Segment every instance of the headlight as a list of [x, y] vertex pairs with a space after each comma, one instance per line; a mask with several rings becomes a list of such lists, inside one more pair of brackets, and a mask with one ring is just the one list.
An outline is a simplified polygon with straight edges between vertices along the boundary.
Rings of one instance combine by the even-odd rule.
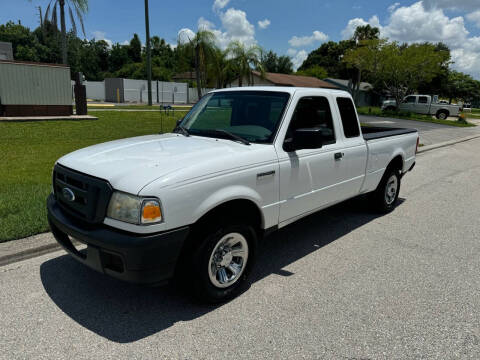
[[150, 198], [144, 198], [121, 192], [114, 192], [111, 197], [107, 212], [107, 216], [113, 219], [139, 225], [140, 224], [152, 224], [162, 222], [162, 213], [159, 200]]

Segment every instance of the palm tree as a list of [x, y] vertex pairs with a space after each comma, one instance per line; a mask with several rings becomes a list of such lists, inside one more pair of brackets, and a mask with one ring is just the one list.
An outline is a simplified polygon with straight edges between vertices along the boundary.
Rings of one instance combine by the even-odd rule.
[[211, 61], [209, 63], [209, 72], [216, 81], [216, 88], [224, 88], [227, 84], [234, 80], [235, 76], [234, 70], [232, 62], [228, 57], [228, 52], [219, 48], [214, 48]]
[[244, 78], [248, 80], [248, 85], [253, 85], [254, 82], [252, 70], [256, 68], [261, 73], [261, 77], [264, 77], [265, 71], [261, 61], [261, 48], [257, 45], [246, 46], [240, 41], [237, 40], [230, 43], [227, 49], [229, 56], [231, 56], [231, 60], [239, 77], [238, 83], [239, 87], [242, 87]]
[[202, 96], [201, 90], [202, 88], [202, 84], [206, 84], [205, 77], [208, 60], [212, 58], [212, 55], [216, 47], [215, 43], [216, 37], [211, 31], [199, 29], [195, 35], [191, 39], [188, 35], [187, 30], [178, 34], [179, 43], [182, 35], [186, 35], [188, 39], [187, 45], [191, 48], [194, 53], [194, 60], [196, 76], [197, 88], [198, 96], [199, 100]]
[[75, 14], [80, 23], [84, 37], [86, 37], [83, 19], [84, 16], [88, 10], [88, 0], [50, 0], [45, 13], [45, 20], [52, 19], [50, 20], [58, 29], [57, 5], [59, 8], [60, 13], [61, 35], [61, 40], [62, 62], [67, 65], [67, 38], [65, 16], [65, 5], [68, 6], [69, 15], [72, 28], [74, 34], [77, 35], [77, 28], [75, 20]]

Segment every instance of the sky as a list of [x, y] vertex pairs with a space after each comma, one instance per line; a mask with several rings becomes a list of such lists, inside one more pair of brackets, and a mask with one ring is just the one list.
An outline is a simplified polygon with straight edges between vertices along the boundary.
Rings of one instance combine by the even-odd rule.
[[[310, 52], [329, 40], [337, 41], [351, 37], [356, 26], [370, 24], [380, 28], [382, 37], [409, 43], [425, 41], [446, 43], [452, 49], [453, 69], [468, 73], [480, 81], [480, 0], [425, 0], [421, 1], [369, 0], [297, 0], [293, 2], [284, 0], [202, 0], [188, 1], [172, 0], [166, 1], [150, 0], [150, 33], [164, 38], [169, 44], [176, 44], [178, 37], [183, 38], [199, 28], [212, 30], [217, 36], [218, 45], [224, 47], [232, 40], [240, 40], [247, 44], [257, 44], [267, 50], [273, 50], [281, 55], [288, 54], [297, 68]], [[125, 43], [137, 32], [145, 40], [144, 10], [143, 1], [111, 0], [91, 0], [85, 23], [87, 38], [105, 39], [109, 43]], [[0, 0], [0, 23], [12, 20], [34, 29], [40, 23], [35, 6], [40, 5], [45, 12], [49, 0]]]

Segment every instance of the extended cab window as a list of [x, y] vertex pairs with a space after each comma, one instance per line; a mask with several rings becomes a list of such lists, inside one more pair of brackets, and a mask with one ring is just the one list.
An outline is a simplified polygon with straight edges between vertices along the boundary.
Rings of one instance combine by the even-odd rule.
[[286, 139], [291, 138], [295, 130], [303, 128], [319, 128], [322, 130], [323, 144], [332, 144], [336, 142], [332, 117], [330, 106], [327, 98], [323, 97], [305, 97], [300, 99], [291, 120], [289, 128], [287, 132]]
[[184, 118], [181, 124], [190, 134], [209, 137], [223, 137], [228, 132], [251, 142], [262, 143], [271, 143], [274, 138], [290, 95], [288, 93], [268, 91], [225, 91], [205, 95]]
[[337, 100], [342, 122], [344, 134], [346, 138], [350, 138], [359, 137], [360, 133], [359, 127], [354, 105], [350, 98], [342, 98], [338, 97]]
[[418, 99], [418, 103], [423, 104], [428, 104], [428, 97], [424, 96], [420, 96]]
[[409, 96], [405, 99], [405, 103], [415, 103], [416, 99], [416, 97], [414, 96]]

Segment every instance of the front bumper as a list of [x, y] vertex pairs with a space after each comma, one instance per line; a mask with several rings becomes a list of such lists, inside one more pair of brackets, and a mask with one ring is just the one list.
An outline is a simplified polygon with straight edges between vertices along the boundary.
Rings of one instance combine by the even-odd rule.
[[[184, 242], [189, 232], [189, 226], [151, 235], [141, 235], [129, 233], [102, 225], [86, 225], [76, 220], [62, 210], [52, 193], [47, 200], [48, 220], [53, 234], [58, 243], [77, 260], [95, 270], [125, 281], [152, 285], [164, 283], [173, 276], [176, 263], [181, 251]], [[70, 237], [75, 239], [87, 245], [86, 250], [78, 251], [72, 243]]]

